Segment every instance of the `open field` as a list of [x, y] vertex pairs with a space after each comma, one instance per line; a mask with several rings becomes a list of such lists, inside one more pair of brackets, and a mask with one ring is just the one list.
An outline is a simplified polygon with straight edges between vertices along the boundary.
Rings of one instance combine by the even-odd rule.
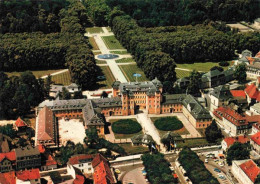
[[[200, 63], [184, 64], [177, 64], [178, 69], [179, 68], [188, 69], [192, 71], [193, 70], [201, 71], [204, 72], [208, 72], [211, 68], [215, 66], [219, 66], [220, 65], [216, 62], [203, 62], [205, 63]], [[230, 63], [230, 67], [232, 65], [232, 61], [227, 61]], [[229, 66], [225, 67], [223, 67], [225, 71]]]
[[92, 27], [90, 28], [86, 28], [86, 32], [90, 33], [88, 34], [100, 33], [104, 33], [103, 29], [100, 27]]
[[89, 41], [91, 45], [93, 50], [99, 50], [99, 48], [95, 41], [96, 40], [92, 37], [89, 37]]
[[66, 71], [66, 72], [52, 76], [52, 81], [56, 84], [68, 85], [71, 84], [71, 77], [69, 71]]
[[[36, 76], [34, 77], [39, 78], [45, 75], [51, 74], [62, 70], [63, 69], [59, 69], [57, 70], [46, 70], [32, 71], [32, 73]], [[23, 72], [4, 72], [9, 76], [7, 77], [16, 76], [21, 76], [19, 75]]]
[[123, 47], [115, 37], [116, 36], [103, 36], [102, 38], [108, 49], [112, 50], [115, 49], [124, 49]]
[[132, 146], [132, 144], [128, 143], [124, 143], [126, 144], [118, 144], [122, 147], [123, 147], [128, 154], [138, 154], [142, 153], [149, 152], [149, 148], [148, 147], [140, 146]]
[[[181, 135], [189, 134], [188, 130], [184, 127], [180, 129], [175, 131], [171, 131], [172, 132], [177, 133]], [[164, 135], [168, 132], [170, 131], [165, 131], [164, 131], [157, 129], [158, 133], [159, 133], [160, 137], [164, 137], [162, 136]], [[153, 123], [158, 119], [162, 118], [160, 117], [152, 117], [150, 118]]]
[[133, 76], [134, 72], [135, 73], [141, 74], [141, 77], [138, 77], [137, 80], [141, 82], [142, 81], [149, 81], [149, 79], [147, 79], [144, 73], [141, 69], [137, 67], [137, 65], [132, 64], [130, 65], [119, 65], [120, 68], [123, 73], [127, 79], [128, 81], [132, 82], [136, 81], [136, 77]]
[[[126, 139], [134, 137], [132, 136], [143, 134], [143, 133], [141, 130], [140, 132], [132, 134], [120, 134], [114, 133], [115, 139]], [[119, 119], [110, 119], [109, 122], [111, 123], [111, 127], [113, 123], [117, 121], [119, 121]], [[137, 122], [138, 121], [134, 118], [128, 118], [130, 119]]]
[[115, 63], [132, 63], [130, 62], [135, 63], [134, 59], [132, 58], [123, 58], [115, 61], [117, 62]]
[[129, 54], [127, 51], [127, 50], [123, 51], [110, 51], [110, 53], [123, 55], [128, 54]]
[[175, 69], [177, 79], [178, 78], [188, 77], [190, 75], [190, 71], [186, 71], [177, 69]]
[[101, 71], [102, 69], [102, 74], [105, 75], [106, 79], [104, 80], [102, 80], [98, 82], [98, 86], [95, 87], [100, 88], [106, 89], [107, 88], [111, 88], [112, 83], [116, 80], [115, 79], [109, 67], [107, 66], [100, 66]]

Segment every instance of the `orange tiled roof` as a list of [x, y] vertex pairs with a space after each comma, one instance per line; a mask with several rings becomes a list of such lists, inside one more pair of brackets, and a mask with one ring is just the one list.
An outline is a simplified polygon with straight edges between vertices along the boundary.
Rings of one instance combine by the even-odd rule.
[[254, 63], [255, 59], [252, 57], [246, 57], [249, 62], [250, 66], [251, 65]]
[[92, 162], [92, 167], [94, 168], [95, 167], [102, 161], [108, 162], [108, 161], [105, 157], [98, 153], [94, 158]]
[[45, 147], [41, 144], [39, 144], [38, 147], [40, 153], [44, 153], [45, 151]]
[[94, 157], [94, 155], [88, 154], [84, 154], [80, 155], [72, 156], [69, 160], [69, 164], [73, 165], [81, 163], [80, 160], [84, 160], [89, 159], [92, 161]]
[[15, 123], [16, 127], [23, 127], [28, 125], [19, 117], [16, 121]]
[[245, 91], [248, 96], [253, 99], [257, 99], [255, 100], [260, 101], [260, 93], [257, 88], [255, 84], [253, 83], [251, 84], [246, 86]]
[[54, 136], [53, 123], [53, 114], [52, 110], [45, 106], [39, 113], [38, 116], [39, 120], [38, 125], [38, 131], [36, 133], [38, 134], [37, 139], [40, 140], [45, 140], [43, 141], [49, 140], [53, 141]]
[[47, 155], [46, 156], [47, 159], [45, 165], [48, 166], [53, 165], [57, 165], [56, 159], [55, 161], [52, 156], [49, 154]]
[[255, 56], [255, 58], [260, 58], [260, 50]]
[[247, 137], [243, 136], [239, 136], [235, 137], [228, 137], [223, 140], [226, 142], [228, 148], [236, 142], [239, 142], [243, 144], [248, 142], [249, 140]]
[[17, 170], [16, 175], [19, 180], [26, 181], [31, 180], [40, 179], [40, 175], [38, 167], [37, 169], [26, 170], [22, 171], [18, 171]]
[[85, 177], [81, 175], [78, 175], [77, 173], [75, 180], [74, 179], [73, 184], [84, 184], [85, 182]]
[[14, 171], [9, 171], [11, 172], [4, 173], [0, 173], [0, 183], [3, 184], [16, 184], [16, 180], [15, 173]]
[[233, 97], [239, 97], [246, 98], [246, 95], [244, 91], [242, 90], [230, 90], [231, 93]]
[[257, 133], [251, 136], [251, 140], [253, 140], [256, 144], [260, 145], [260, 132], [257, 132]]
[[11, 152], [4, 153], [0, 153], [0, 162], [5, 158], [6, 158], [11, 161], [15, 161], [16, 160], [16, 156], [15, 151], [11, 151]]
[[252, 182], [256, 182], [255, 181], [257, 177], [259, 173], [260, 175], [260, 168], [251, 160], [249, 160], [240, 165], [240, 167], [250, 179]]

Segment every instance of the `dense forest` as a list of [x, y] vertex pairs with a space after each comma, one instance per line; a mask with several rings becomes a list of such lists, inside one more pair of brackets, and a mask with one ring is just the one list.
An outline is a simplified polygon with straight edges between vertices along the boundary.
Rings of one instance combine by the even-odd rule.
[[227, 22], [234, 21], [252, 21], [260, 16], [259, 8], [260, 6], [260, 2], [256, 0], [186, 0], [178, 0], [180, 1], [172, 0], [95, 0], [94, 4], [88, 4], [95, 13], [89, 13], [92, 17], [93, 21], [99, 25], [101, 24], [105, 25], [107, 23], [98, 17], [104, 15], [109, 11], [109, 6], [112, 10], [115, 6], [129, 15], [137, 21], [138, 25], [145, 27], [169, 26], [172, 25], [186, 25], [191, 24], [193, 25], [202, 23], [205, 21], [223, 21]]

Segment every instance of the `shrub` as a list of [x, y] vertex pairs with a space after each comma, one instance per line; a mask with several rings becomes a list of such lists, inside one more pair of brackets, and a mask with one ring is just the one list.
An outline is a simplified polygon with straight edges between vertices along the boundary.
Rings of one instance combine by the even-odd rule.
[[229, 63], [226, 61], [221, 61], [219, 64], [219, 65], [224, 67], [225, 66], [229, 66]]
[[165, 131], [169, 131], [178, 130], [184, 127], [183, 126], [183, 125], [181, 121], [176, 117], [163, 117], [165, 118], [160, 118], [156, 120], [154, 124], [157, 129]]
[[129, 119], [123, 119], [125, 120], [120, 120], [113, 123], [112, 125], [112, 129], [114, 133], [123, 134], [131, 134], [140, 132], [142, 129], [141, 125], [137, 122], [133, 120]]

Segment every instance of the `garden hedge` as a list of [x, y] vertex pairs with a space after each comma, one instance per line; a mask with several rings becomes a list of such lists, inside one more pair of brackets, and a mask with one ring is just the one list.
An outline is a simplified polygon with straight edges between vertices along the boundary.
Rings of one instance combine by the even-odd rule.
[[160, 118], [154, 121], [156, 122], [154, 124], [157, 129], [165, 131], [169, 131], [178, 130], [184, 127], [183, 126], [183, 125], [181, 121], [176, 117], [162, 117], [164, 118]]
[[114, 133], [121, 134], [132, 134], [140, 132], [142, 129], [141, 125], [137, 122], [133, 120], [129, 119], [123, 119], [125, 120], [120, 120], [113, 123], [112, 126], [112, 130]]

